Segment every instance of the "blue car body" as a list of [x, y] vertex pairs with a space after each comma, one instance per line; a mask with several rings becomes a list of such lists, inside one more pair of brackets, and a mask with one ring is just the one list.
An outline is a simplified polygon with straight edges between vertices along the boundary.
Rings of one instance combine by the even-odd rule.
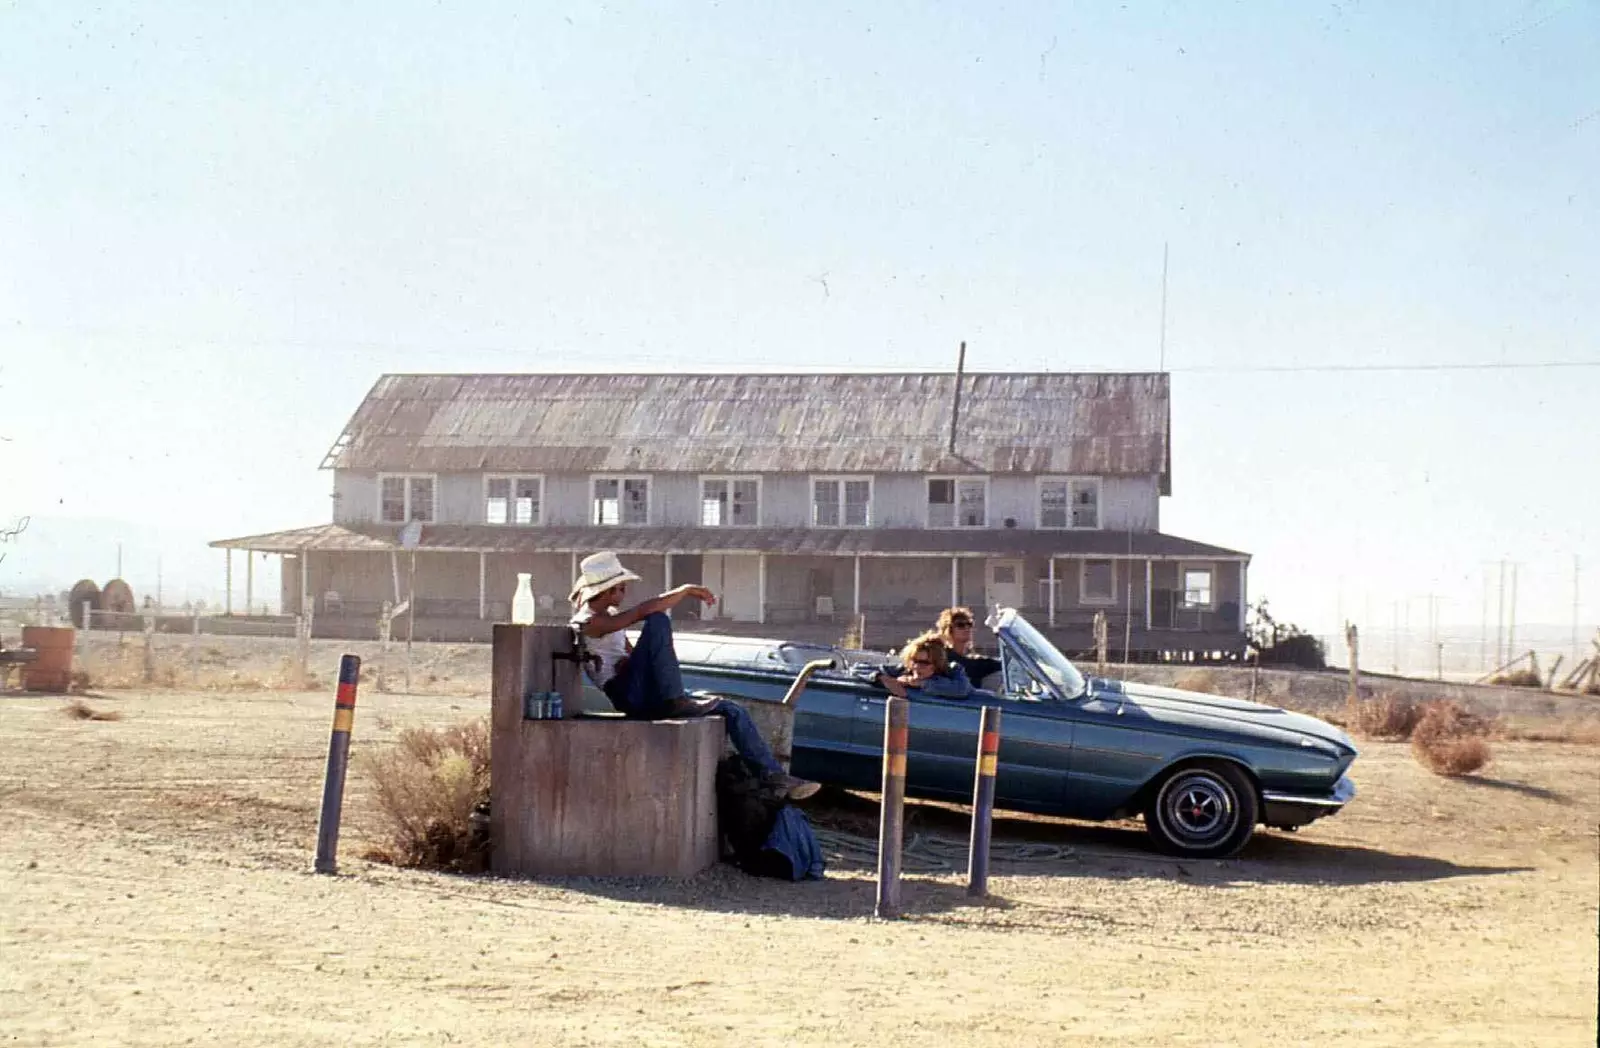
[[[1358, 753], [1343, 730], [1308, 715], [1221, 696], [1084, 676], [1016, 611], [1002, 608], [990, 618], [1004, 668], [994, 688], [960, 701], [911, 694], [907, 794], [956, 801], [971, 798], [981, 706], [996, 705], [1003, 711], [996, 791], [997, 807], [1094, 821], [1143, 814], [1159, 844], [1182, 855], [1232, 855], [1259, 823], [1290, 829], [1338, 811], [1355, 793], [1346, 772]], [[686, 687], [754, 702], [779, 702], [805, 663], [826, 658], [833, 666], [813, 675], [795, 703], [792, 772], [798, 776], [849, 789], [874, 790], [880, 786], [886, 691], [861, 675], [861, 667], [882, 664], [882, 655], [779, 641], [684, 633], [675, 640]], [[1229, 832], [1209, 816], [1233, 819]], [[594, 691], [588, 701], [606, 701]]]

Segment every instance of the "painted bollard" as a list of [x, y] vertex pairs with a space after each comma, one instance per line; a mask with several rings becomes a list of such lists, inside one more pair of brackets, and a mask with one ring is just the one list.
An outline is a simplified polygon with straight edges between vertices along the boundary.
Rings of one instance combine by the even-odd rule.
[[968, 894], [977, 897], [986, 897], [988, 875], [1001, 719], [1001, 708], [987, 706], [982, 709], [974, 786], [969, 849]]
[[315, 872], [330, 874], [337, 873], [337, 851], [343, 796], [359, 678], [360, 658], [347, 653], [341, 659], [334, 715], [327, 760], [314, 866]]
[[899, 916], [906, 762], [909, 728], [909, 704], [906, 698], [890, 697], [886, 703], [881, 802], [875, 915], [880, 918], [890, 918]]

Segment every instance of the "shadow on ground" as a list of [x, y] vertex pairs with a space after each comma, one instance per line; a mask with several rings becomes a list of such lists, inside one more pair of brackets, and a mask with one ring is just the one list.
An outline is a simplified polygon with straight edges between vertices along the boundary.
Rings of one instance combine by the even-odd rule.
[[1557, 791], [1524, 783], [1490, 778], [1474, 775], [1458, 776], [1456, 781], [1470, 786], [1516, 793], [1521, 795], [1549, 801], [1563, 805], [1572, 804], [1572, 797]]

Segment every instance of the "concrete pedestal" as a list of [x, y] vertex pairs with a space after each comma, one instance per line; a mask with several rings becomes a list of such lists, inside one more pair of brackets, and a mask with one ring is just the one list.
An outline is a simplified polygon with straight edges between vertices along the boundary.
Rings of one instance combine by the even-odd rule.
[[496, 625], [494, 633], [491, 756], [491, 813], [492, 869], [502, 874], [558, 876], [694, 876], [718, 860], [714, 769], [724, 748], [725, 730], [721, 718], [656, 722], [595, 719], [526, 720], [522, 697], [530, 691], [561, 691], [567, 710], [577, 709], [581, 686], [576, 664], [561, 657], [571, 652], [571, 637], [566, 628]]

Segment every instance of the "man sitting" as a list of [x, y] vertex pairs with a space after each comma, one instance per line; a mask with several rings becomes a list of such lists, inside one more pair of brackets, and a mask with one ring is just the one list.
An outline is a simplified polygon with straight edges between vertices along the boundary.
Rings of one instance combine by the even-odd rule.
[[[569, 596], [575, 610], [569, 624], [585, 638], [591, 656], [584, 669], [589, 678], [626, 717], [645, 720], [721, 716], [735, 750], [761, 767], [767, 786], [796, 800], [816, 794], [820, 785], [788, 775], [777, 762], [746, 709], [729, 700], [717, 698], [691, 699], [685, 694], [667, 610], [690, 598], [714, 605], [716, 597], [704, 586], [685, 584], [619, 612], [629, 582], [640, 577], [624, 568], [614, 552], [599, 552], [586, 557]], [[638, 644], [629, 645], [624, 630], [642, 621]]]

